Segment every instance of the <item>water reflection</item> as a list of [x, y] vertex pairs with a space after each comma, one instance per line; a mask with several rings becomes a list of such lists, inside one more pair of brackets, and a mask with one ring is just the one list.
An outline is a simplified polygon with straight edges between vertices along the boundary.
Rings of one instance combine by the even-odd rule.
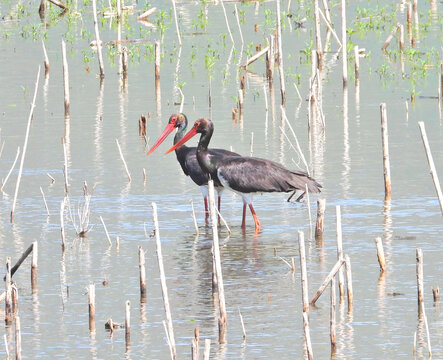
[[350, 182], [350, 176], [351, 166], [349, 138], [348, 112], [348, 89], [346, 85], [343, 88], [343, 164], [344, 168], [342, 172], [341, 181], [343, 192], [343, 197], [348, 200], [349, 196], [348, 193], [351, 187]]

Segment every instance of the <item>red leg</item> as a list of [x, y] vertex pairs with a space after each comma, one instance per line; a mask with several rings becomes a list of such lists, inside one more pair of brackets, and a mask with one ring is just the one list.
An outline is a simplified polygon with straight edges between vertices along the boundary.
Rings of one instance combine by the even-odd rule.
[[245, 228], [245, 224], [246, 210], [246, 203], [243, 203], [243, 210], [242, 223], [241, 228]]
[[208, 206], [208, 202], [207, 197], [204, 197], [205, 213], [205, 223], [208, 224], [209, 213]]
[[256, 233], [260, 231], [260, 223], [253, 207], [252, 204], [249, 204], [249, 207], [251, 212], [254, 219], [255, 225], [255, 231]]

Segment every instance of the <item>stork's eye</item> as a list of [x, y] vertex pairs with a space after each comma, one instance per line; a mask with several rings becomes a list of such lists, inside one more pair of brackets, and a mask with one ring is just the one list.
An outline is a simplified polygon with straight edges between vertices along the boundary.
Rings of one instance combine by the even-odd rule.
[[177, 118], [178, 117], [174, 116], [170, 118], [170, 122], [171, 124], [175, 124], [177, 120]]
[[196, 123], [195, 121], [194, 128], [196, 129], [200, 126], [200, 122], [198, 120]]

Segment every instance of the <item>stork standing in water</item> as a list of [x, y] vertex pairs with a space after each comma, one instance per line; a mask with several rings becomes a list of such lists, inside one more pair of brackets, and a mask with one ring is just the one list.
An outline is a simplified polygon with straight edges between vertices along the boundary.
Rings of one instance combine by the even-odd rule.
[[167, 152], [168, 153], [174, 150], [179, 150], [182, 145], [199, 132], [201, 135], [197, 148], [197, 159], [200, 166], [204, 173], [214, 180], [214, 185], [222, 186], [231, 190], [241, 195], [243, 199], [243, 207], [242, 228], [245, 228], [246, 205], [248, 205], [255, 222], [255, 231], [260, 232], [260, 223], [253, 207], [252, 202], [252, 195], [255, 193], [272, 192], [290, 192], [298, 189], [304, 191], [307, 187], [309, 192], [316, 193], [320, 192], [321, 185], [311, 178], [306, 172], [289, 170], [284, 167], [280, 164], [269, 160], [252, 157], [233, 156], [229, 154], [217, 152], [207, 149], [214, 130], [214, 126], [211, 120], [203, 118], [196, 121], [192, 129], [170, 148]]
[[[201, 168], [197, 160], [196, 147], [181, 146], [175, 150], [177, 159], [184, 173], [192, 179], [200, 188], [204, 198], [205, 210], [205, 221], [208, 222], [209, 213], [208, 208], [208, 190], [207, 186], [208, 182], [208, 176]], [[147, 155], [149, 155], [161, 144], [174, 129], [178, 130], [175, 135], [174, 140], [174, 145], [182, 139], [185, 134], [188, 123], [186, 115], [182, 113], [171, 115], [166, 127], [154, 145], [152, 146]], [[239, 154], [229, 151], [221, 149], [210, 149], [209, 154], [216, 156], [239, 156]], [[218, 208], [220, 212], [221, 198], [221, 194], [223, 190], [223, 186], [219, 183], [214, 183], [215, 187], [218, 193]]]

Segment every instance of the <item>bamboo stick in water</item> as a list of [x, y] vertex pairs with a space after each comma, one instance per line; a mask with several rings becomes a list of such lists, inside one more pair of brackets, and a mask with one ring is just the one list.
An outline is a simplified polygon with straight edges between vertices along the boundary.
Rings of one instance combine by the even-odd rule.
[[127, 164], [124, 158], [123, 153], [121, 149], [120, 145], [118, 141], [118, 139], [116, 139], [116, 143], [119, 151], [120, 156], [124, 165], [125, 169], [129, 182], [131, 182], [132, 179], [131, 178], [130, 172], [129, 172]]
[[314, 359], [313, 354], [310, 336], [309, 324], [308, 315], [306, 312], [303, 312], [303, 326], [305, 339], [305, 343], [306, 347], [308, 360], [312, 360]]
[[341, 0], [341, 5], [342, 25], [342, 29], [341, 27], [342, 33], [342, 61], [343, 81], [343, 88], [347, 87], [347, 44], [346, 23], [346, 0]]
[[315, 303], [324, 291], [329, 284], [332, 279], [341, 268], [344, 264], [345, 262], [343, 258], [342, 258], [338, 260], [317, 291], [315, 295], [311, 298], [310, 303], [312, 305], [316, 304]]
[[300, 259], [301, 278], [302, 292], [303, 312], [307, 313], [308, 315], [309, 311], [308, 287], [307, 271], [306, 264], [305, 245], [304, 238], [304, 234], [302, 231], [298, 231], [298, 232]]
[[176, 7], [175, 0], [172, 0], [173, 9], [175, 24], [177, 35], [180, 47], [182, 44], [181, 37], [179, 28], [177, 12]]
[[219, 343], [226, 343], [227, 317], [226, 306], [225, 304], [224, 287], [221, 263], [219, 244], [217, 223], [217, 219], [215, 201], [215, 194], [213, 181], [209, 179], [208, 183], [209, 197], [209, 205], [211, 218], [213, 238], [213, 262], [215, 266], [215, 269], [217, 281], [217, 291], [219, 306], [219, 317], [218, 321], [219, 327]]
[[443, 196], [438, 177], [436, 169], [434, 163], [432, 155], [427, 136], [424, 124], [423, 122], [418, 122], [427, 157], [428, 163], [430, 167], [430, 172], [433, 180], [440, 206], [440, 209], [443, 216]]
[[138, 247], [139, 253], [139, 262], [140, 282], [140, 293], [141, 301], [143, 304], [146, 300], [146, 280], [145, 259], [145, 254], [141, 246]]
[[5, 322], [6, 326], [8, 326], [12, 324], [13, 315], [12, 314], [12, 298], [11, 277], [11, 258], [7, 256], [6, 263], [6, 270], [5, 291], [6, 296], [5, 301]]
[[336, 286], [335, 277], [332, 277], [331, 281], [330, 302], [330, 336], [331, 346], [332, 352], [334, 352], [336, 347]]
[[126, 347], [128, 347], [130, 342], [130, 302], [128, 299], [125, 304], [125, 337]]
[[318, 199], [317, 202], [317, 217], [315, 231], [315, 238], [317, 239], [321, 239], [323, 235], [324, 227], [324, 217], [326, 200], [324, 199]]
[[69, 73], [67, 60], [66, 53], [66, 45], [64, 40], [62, 40], [62, 52], [63, 72], [64, 94], [64, 112], [65, 118], [69, 118], [70, 114], [70, 101], [69, 80]]
[[419, 307], [419, 311], [421, 311], [421, 305], [424, 300], [423, 281], [423, 254], [421, 249], [417, 247], [416, 252], [416, 267], [417, 287], [418, 303]]
[[96, 40], [99, 67], [100, 73], [100, 77], [103, 79], [105, 75], [104, 70], [102, 52], [102, 44], [100, 38], [99, 30], [98, 26], [97, 13], [96, 4], [96, 0], [92, 0], [93, 8], [93, 13], [94, 25]]
[[[336, 205], [336, 230], [337, 252], [337, 257], [339, 260], [343, 260], [343, 255], [342, 234], [341, 215], [341, 211], [340, 206]], [[342, 268], [340, 266], [339, 271], [339, 283], [338, 281], [339, 291], [340, 301], [343, 299], [344, 295], [344, 277]]]
[[13, 222], [13, 218], [20, 184], [21, 177], [23, 169], [24, 160], [26, 152], [30, 129], [31, 121], [32, 123], [33, 114], [38, 87], [38, 85], [40, 74], [40, 66], [38, 70], [33, 99], [31, 106], [25, 137], [23, 148], [19, 169], [15, 191], [13, 203], [12, 207], [10, 220]]
[[16, 360], [21, 360], [21, 351], [22, 353], [21, 344], [22, 344], [21, 337], [21, 327], [20, 318], [18, 315], [15, 320], [15, 332], [16, 352]]
[[89, 323], [89, 328], [90, 332], [94, 332], [95, 330], [95, 286], [94, 284], [90, 284], [88, 288], [88, 303]]
[[348, 311], [349, 313], [353, 311], [353, 290], [352, 279], [351, 264], [349, 256], [346, 254], [344, 258], [346, 270], [346, 277], [347, 289], [348, 307]]
[[12, 166], [7, 175], [5, 179], [3, 180], [2, 181], [2, 185], [0, 189], [0, 191], [3, 191], [4, 186], [6, 185], [7, 181], [9, 178], [12, 172], [15, 167], [17, 161], [20, 153], [20, 147], [18, 147], [17, 150], [16, 156]]
[[31, 272], [31, 282], [33, 294], [36, 291], [37, 287], [37, 277], [38, 257], [38, 243], [36, 240], [32, 245], [32, 253]]
[[380, 267], [380, 271], [383, 272], [386, 270], [386, 265], [383, 247], [382, 240], [379, 236], [375, 240], [377, 252], [377, 256]]
[[209, 339], [205, 339], [204, 354], [203, 360], [209, 360], [210, 356], [210, 352], [211, 340]]

